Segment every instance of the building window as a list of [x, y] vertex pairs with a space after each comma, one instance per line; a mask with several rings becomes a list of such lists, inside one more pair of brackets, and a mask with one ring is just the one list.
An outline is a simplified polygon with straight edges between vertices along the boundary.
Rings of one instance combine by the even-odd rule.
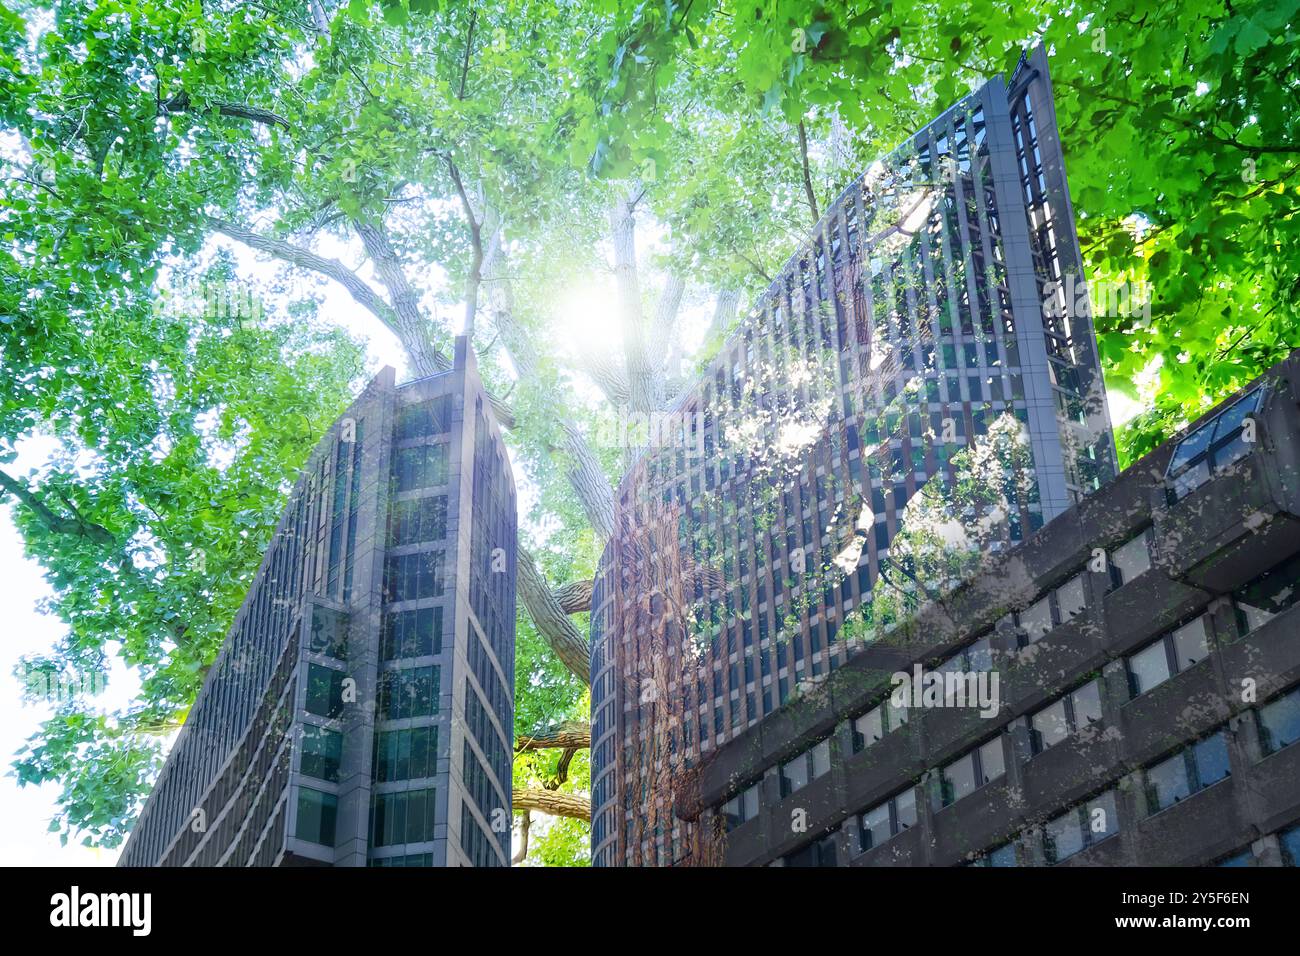
[[346, 616], [323, 607], [312, 606], [310, 633], [308, 648], [312, 653], [320, 654], [339, 660], [345, 660], [347, 655], [347, 637]]
[[434, 839], [436, 792], [433, 788], [406, 792], [376, 794], [372, 799], [371, 814], [371, 844], [376, 847], [427, 842]]
[[448, 469], [448, 446], [444, 443], [430, 445], [421, 445], [395, 449], [393, 469], [397, 493], [446, 484]]
[[890, 701], [886, 701], [852, 721], [853, 747], [855, 754], [877, 742], [886, 734], [897, 729], [908, 722], [908, 709], [904, 707], [895, 707]]
[[830, 738], [821, 741], [805, 752], [780, 767], [781, 795], [785, 798], [827, 772], [830, 768]]
[[1014, 867], [1018, 866], [1014, 844], [1008, 843], [982, 854], [971, 861], [968, 865], [980, 867]]
[[376, 733], [375, 748], [375, 779], [379, 782], [433, 777], [436, 773], [437, 749], [437, 727], [417, 727], [408, 729]]
[[1258, 720], [1261, 748], [1266, 755], [1270, 755], [1300, 740], [1300, 686], [1259, 707]]
[[1166, 473], [1171, 503], [1183, 498], [1210, 480], [1211, 476], [1246, 456], [1254, 449], [1256, 443], [1247, 440], [1246, 418], [1258, 410], [1263, 389], [1256, 389], [1233, 404], [1183, 438], [1176, 447]]
[[1023, 634], [1023, 642], [1030, 643], [1037, 641], [1054, 627], [1050, 603], [1050, 594], [1042, 598], [1017, 614], [1017, 622]]
[[1079, 574], [1047, 593], [1031, 606], [1018, 613], [1017, 622], [1022, 632], [1020, 642], [1022, 646], [1035, 642], [1056, 626], [1067, 623], [1082, 614], [1086, 607], [1083, 575]]
[[337, 718], [343, 713], [342, 684], [345, 675], [340, 671], [310, 662], [308, 666], [308, 677], [306, 691], [306, 710], [313, 715], [329, 718]]
[[427, 401], [406, 405], [398, 411], [395, 439], [400, 440], [427, 437], [448, 431], [450, 424], [450, 395], [444, 395]]
[[386, 600], [393, 602], [439, 597], [443, 592], [443, 570], [444, 552], [432, 552], [393, 556], [385, 561], [384, 588]]
[[1151, 568], [1149, 546], [1150, 530], [1148, 529], [1111, 552], [1109, 556], [1109, 566], [1112, 588], [1119, 588]]
[[1086, 848], [1094, 845], [1119, 832], [1119, 822], [1116, 807], [1115, 793], [1112, 789], [1093, 799], [1071, 809], [1046, 823], [1043, 829], [1043, 853], [1048, 864], [1060, 863]]
[[941, 803], [946, 807], [977, 789], [1005, 774], [1005, 765], [1002, 739], [1001, 734], [943, 767], [940, 773]]
[[1035, 755], [1046, 750], [1087, 726], [1101, 720], [1100, 680], [1092, 680], [1036, 712], [1030, 717], [1031, 745]]
[[439, 679], [439, 667], [427, 666], [382, 672], [380, 679], [379, 709], [381, 719], [401, 719], [435, 715], [438, 709]]
[[1153, 814], [1165, 809], [1229, 776], [1230, 772], [1225, 733], [1220, 730], [1147, 769], [1145, 773], [1145, 789], [1149, 813]]
[[1128, 657], [1126, 661], [1131, 696], [1136, 697], [1163, 683], [1176, 673], [1182, 672], [1208, 656], [1208, 636], [1205, 616], [1201, 616], [1159, 638]]
[[305, 723], [302, 734], [302, 752], [300, 760], [300, 771], [305, 775], [332, 782], [338, 782], [341, 757], [342, 735], [336, 732]]
[[760, 784], [755, 783], [723, 804], [723, 813], [725, 817], [727, 830], [729, 831], [756, 817], [759, 810], [759, 794]]
[[784, 865], [788, 867], [833, 867], [837, 865], [836, 840], [838, 832], [832, 832], [793, 852], [784, 857]]
[[1260, 576], [1241, 588], [1233, 596], [1239, 636], [1245, 636], [1300, 602], [1300, 554]]
[[915, 825], [917, 818], [914, 788], [908, 788], [885, 802], [859, 815], [860, 845], [862, 852], [877, 846]]
[[433, 867], [433, 855], [429, 853], [423, 854], [414, 854], [385, 857], [371, 858], [367, 864], [372, 867]]
[[387, 660], [437, 655], [442, 651], [442, 607], [388, 613], [385, 617], [381, 643], [381, 660]]
[[304, 841], [331, 847], [335, 845], [335, 831], [337, 812], [337, 798], [335, 794], [300, 787], [298, 792], [297, 813], [295, 836]]
[[393, 547], [440, 540], [446, 535], [447, 496], [439, 495], [394, 502], [390, 520], [390, 542]]
[[983, 672], [992, 670], [992, 651], [988, 636], [976, 640], [948, 658], [935, 669], [940, 672], [965, 673]]

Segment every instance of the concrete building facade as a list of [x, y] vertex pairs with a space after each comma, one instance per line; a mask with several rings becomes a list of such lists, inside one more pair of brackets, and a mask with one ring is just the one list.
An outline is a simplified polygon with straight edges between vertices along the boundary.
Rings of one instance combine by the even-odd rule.
[[[724, 862], [734, 866], [1300, 865], [1300, 643], [1300, 356], [1299, 351], [1017, 547], [989, 558], [971, 581], [856, 655], [821, 687], [719, 747], [698, 773], [698, 785], [676, 808], [683, 817], [713, 822], [725, 832]], [[998, 702], [985, 714], [946, 691], [919, 707], [899, 708], [894, 675], [926, 673], [1000, 676]]]
[[[908, 501], [935, 476], [955, 480], [952, 457], [976, 442], [1003, 416], [1013, 416], [1028, 437], [1030, 483], [1011, 499], [1006, 546], [1023, 539], [1100, 488], [1115, 475], [1115, 454], [1086, 294], [1067, 302], [1066, 290], [1082, 289], [1082, 270], [1043, 50], [1023, 60], [1009, 83], [997, 77], [955, 105], [851, 184], [710, 363], [618, 489], [619, 529], [602, 557], [592, 603], [592, 854], [595, 865], [665, 865], [702, 857], [699, 832], [671, 810], [704, 757], [780, 710], [798, 686], [840, 669], [859, 649], [838, 632], [868, 599]], [[861, 550], [850, 566], [833, 571], [842, 524], [860, 513]]]
[[397, 387], [392, 368], [382, 371], [320, 441], [296, 485], [264, 559], [119, 860], [124, 866], [504, 866], [509, 864], [515, 608], [516, 514], [512, 470], [466, 339], [456, 341], [453, 368]]

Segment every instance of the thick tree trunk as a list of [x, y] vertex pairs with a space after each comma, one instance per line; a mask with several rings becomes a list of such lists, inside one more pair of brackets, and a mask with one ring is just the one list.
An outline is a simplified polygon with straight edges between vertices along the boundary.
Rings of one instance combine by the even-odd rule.
[[523, 788], [515, 788], [512, 792], [512, 805], [514, 811], [538, 811], [555, 816], [562, 816], [579, 819], [590, 822], [590, 800], [588, 796], [545, 789]]
[[532, 556], [521, 546], [517, 552], [517, 591], [537, 629], [567, 668], [586, 685], [590, 679], [590, 652], [587, 640], [578, 630], [546, 583]]
[[616, 202], [609, 215], [614, 251], [614, 273], [617, 287], [631, 412], [647, 413], [657, 410], [660, 404], [655, 366], [648, 355], [636, 258], [634, 209], [636, 200], [629, 194]]

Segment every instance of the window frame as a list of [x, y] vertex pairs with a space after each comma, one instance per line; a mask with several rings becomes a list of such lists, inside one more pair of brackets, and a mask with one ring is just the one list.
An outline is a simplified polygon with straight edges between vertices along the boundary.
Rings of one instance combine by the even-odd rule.
[[[1203, 610], [1194, 616], [1166, 630], [1159, 636], [1123, 656], [1125, 671], [1131, 701], [1163, 685], [1177, 676], [1188, 671], [1205, 662], [1213, 652], [1213, 632], [1208, 611]], [[1168, 673], [1166, 677], [1143, 690], [1137, 690], [1134, 682], [1135, 676], [1131, 667], [1132, 659], [1154, 648], [1158, 644], [1163, 644], [1165, 663]], [[1179, 667], [1178, 649], [1174, 642], [1175, 634], [1199, 621], [1201, 622], [1206, 650], [1204, 656], [1185, 667]]]
[[[1006, 776], [1007, 770], [1006, 750], [1003, 731], [974, 746], [961, 755], [940, 766], [939, 770], [940, 792], [940, 809], [948, 807]], [[956, 796], [947, 775], [948, 768], [953, 766], [970, 757], [974, 784], [969, 792]], [[983, 750], [994, 742], [1001, 747], [1002, 768], [999, 773], [986, 779]]]
[[[1248, 417], [1258, 417], [1267, 391], [1262, 384], [1246, 392], [1182, 438], [1175, 446], [1165, 473], [1167, 501], [1172, 505], [1184, 499], [1208, 483], [1225, 468], [1250, 455], [1253, 448], [1227, 462], [1220, 462], [1218, 458], [1221, 452], [1239, 438], [1241, 427]], [[1246, 402], [1253, 402], [1252, 407], [1243, 413], [1230, 435], [1218, 436], [1219, 426]], [[1204, 447], [1194, 453], [1175, 468], [1181, 449], [1189, 442], [1205, 434], [1209, 435]], [[1202, 464], [1206, 466], [1204, 478], [1180, 490], [1180, 482]]]

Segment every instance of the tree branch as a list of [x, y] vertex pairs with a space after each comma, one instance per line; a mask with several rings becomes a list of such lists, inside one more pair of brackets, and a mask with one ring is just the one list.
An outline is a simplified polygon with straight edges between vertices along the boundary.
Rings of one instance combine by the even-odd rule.
[[531, 554], [521, 545], [517, 550], [516, 589], [538, 631], [569, 671], [586, 686], [590, 679], [590, 652], [588, 642], [569, 617], [554, 594], [550, 591]]
[[116, 537], [106, 528], [83, 517], [66, 496], [60, 496], [73, 515], [70, 519], [55, 513], [22, 483], [0, 470], [0, 486], [9, 491], [32, 511], [49, 531], [56, 534], [81, 536], [101, 545], [114, 545], [118, 543]]
[[803, 183], [807, 201], [811, 211], [812, 220], [814, 225], [820, 221], [820, 216], [811, 177], [808, 152], [808, 145], [806, 129], [802, 118], [798, 124], [799, 143]]
[[593, 352], [582, 357], [580, 367], [595, 383], [602, 391], [611, 405], [624, 406], [628, 403], [629, 395], [627, 379], [621, 367], [608, 355]]
[[389, 329], [400, 335], [396, 313], [380, 295], [366, 283], [350, 268], [338, 260], [327, 258], [283, 240], [266, 236], [214, 217], [206, 217], [206, 223], [211, 229], [238, 241], [252, 249], [266, 253], [289, 264], [323, 275], [342, 285], [357, 302], [373, 314]]
[[314, 28], [318, 36], [329, 38], [330, 34], [328, 19], [319, 0], [309, 0], [309, 4], [312, 16]]
[[577, 721], [567, 721], [557, 726], [545, 730], [534, 736], [519, 736], [516, 741], [515, 749], [516, 753], [533, 750], [562, 748], [565, 749], [583, 749], [591, 747], [591, 728], [589, 724]]
[[659, 406], [654, 365], [650, 360], [647, 351], [635, 249], [635, 224], [634, 209], [636, 201], [628, 195], [618, 200], [610, 211], [610, 223], [614, 249], [614, 273], [618, 291], [625, 356], [625, 366], [629, 387], [630, 406], [633, 411], [645, 412], [657, 410]]
[[[363, 240], [374, 261], [381, 280], [391, 281], [398, 292], [394, 298], [402, 306], [402, 315], [349, 267], [336, 259], [327, 258], [286, 241], [266, 236], [214, 217], [205, 217], [207, 225], [213, 230], [291, 265], [318, 273], [339, 283], [352, 295], [353, 299], [374, 315], [399, 338], [411, 359], [415, 373], [420, 376], [436, 374], [451, 367], [451, 362], [430, 342], [424, 318], [418, 307], [418, 298], [405, 279], [395, 253], [384, 234], [374, 227], [357, 227]], [[494, 396], [489, 397], [499, 425], [504, 428], [514, 428], [515, 416], [509, 405]]]
[[675, 375], [680, 357], [677, 338], [673, 334], [686, 286], [685, 280], [677, 273], [670, 273], [658, 301], [652, 328], [652, 342], [662, 351], [658, 380], [655, 390], [658, 399], [661, 403], [664, 395], [663, 378], [668, 375]]
[[[465, 306], [463, 334], [473, 336], [484, 255], [481, 232], [483, 223], [475, 217], [473, 208], [458, 169], [449, 155], [446, 160], [451, 177], [455, 186], [469, 227], [472, 252], [472, 259], [466, 275], [464, 291]], [[462, 86], [465, 79], [462, 75]]]
[[515, 811], [537, 811], [555, 816], [561, 816], [590, 821], [590, 798], [587, 796], [544, 789], [524, 788], [514, 788], [512, 792], [512, 806]]
[[552, 589], [562, 609], [568, 614], [590, 611], [594, 582], [589, 580], [570, 582]]
[[[216, 109], [220, 115], [248, 120], [270, 126], [279, 126], [287, 130], [292, 129], [289, 120], [269, 110], [237, 103], [223, 102], [213, 102], [210, 107]], [[174, 114], [190, 112], [194, 106], [188, 93], [183, 91], [159, 103], [160, 114]]]

